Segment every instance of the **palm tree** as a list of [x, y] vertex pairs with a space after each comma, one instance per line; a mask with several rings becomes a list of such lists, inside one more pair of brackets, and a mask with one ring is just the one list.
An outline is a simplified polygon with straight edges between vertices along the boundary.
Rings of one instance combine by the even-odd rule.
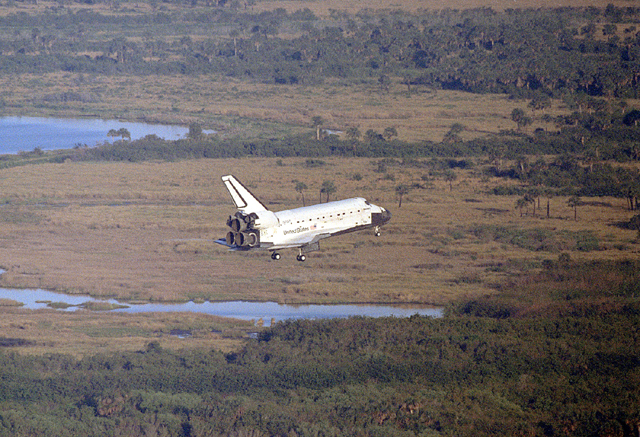
[[124, 138], [128, 138], [129, 140], [131, 139], [131, 135], [129, 131], [125, 128], [120, 128], [119, 130], [111, 129], [107, 132], [107, 136], [110, 137], [121, 137], [124, 141]]
[[579, 196], [575, 195], [572, 195], [568, 200], [568, 205], [574, 209], [574, 220], [578, 221], [577, 220], [577, 206], [581, 205], [581, 200]]
[[236, 58], [238, 54], [237, 47], [237, 39], [240, 35], [240, 32], [236, 29], [234, 29], [230, 31], [229, 35], [232, 39], [233, 38], [234, 51], [234, 55]]
[[516, 207], [519, 209], [520, 213], [520, 217], [523, 217], [523, 210], [528, 204], [529, 203], [527, 199], [523, 197], [516, 200]]
[[320, 127], [324, 122], [323, 118], [319, 116], [314, 116], [312, 119], [312, 125], [316, 130], [316, 140], [320, 141]]
[[548, 189], [544, 189], [543, 192], [547, 200], [546, 209], [546, 217], [549, 218], [550, 218], [550, 200], [554, 195], [553, 191], [551, 189], [547, 188]]
[[450, 169], [446, 171], [444, 175], [445, 181], [449, 182], [450, 190], [451, 192], [452, 190], [452, 182], [456, 180], [457, 179], [457, 175], [456, 174], [453, 170]]
[[444, 137], [443, 140], [444, 143], [453, 143], [461, 141], [461, 138], [459, 134], [465, 130], [464, 124], [456, 123], [452, 124], [449, 131]]
[[522, 118], [525, 117], [525, 111], [520, 108], [516, 108], [512, 110], [511, 114], [511, 118], [519, 127], [519, 123]]
[[296, 183], [295, 188], [296, 192], [300, 193], [302, 197], [303, 206], [307, 206], [305, 204], [304, 190], [308, 189], [307, 185], [303, 182], [295, 181]]
[[125, 128], [123, 127], [118, 130], [117, 133], [118, 136], [121, 136], [122, 140], [124, 140], [126, 138], [130, 140], [131, 140], [131, 135], [129, 131]]
[[395, 190], [398, 195], [399, 199], [399, 203], [398, 208], [401, 208], [403, 197], [405, 195], [410, 191], [410, 187], [405, 184], [401, 184], [397, 186]]
[[118, 131], [114, 129], [110, 129], [107, 133], [107, 136], [110, 137], [115, 137], [119, 136]]
[[321, 191], [320, 189], [321, 196], [323, 192], [324, 193], [326, 194], [326, 202], [329, 202], [329, 198], [331, 194], [335, 193], [337, 190], [333, 181], [325, 180], [322, 184]]

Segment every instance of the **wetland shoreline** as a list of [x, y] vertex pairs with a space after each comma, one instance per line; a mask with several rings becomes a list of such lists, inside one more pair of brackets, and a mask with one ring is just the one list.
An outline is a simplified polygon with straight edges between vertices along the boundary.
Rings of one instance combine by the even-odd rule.
[[4, 302], [6, 306], [20, 306], [25, 309], [35, 310], [47, 308], [65, 311], [88, 310], [124, 313], [161, 312], [191, 312], [244, 320], [263, 320], [264, 326], [268, 326], [272, 323], [292, 319], [309, 319], [342, 318], [354, 316], [371, 317], [408, 317], [416, 314], [424, 316], [443, 317], [443, 308], [408, 305], [394, 306], [386, 304], [280, 304], [273, 302], [228, 301], [220, 302], [205, 301], [201, 302], [165, 303], [138, 302], [134, 303], [112, 299], [104, 300], [96, 299], [86, 295], [71, 295], [38, 289], [0, 289], [0, 302]]

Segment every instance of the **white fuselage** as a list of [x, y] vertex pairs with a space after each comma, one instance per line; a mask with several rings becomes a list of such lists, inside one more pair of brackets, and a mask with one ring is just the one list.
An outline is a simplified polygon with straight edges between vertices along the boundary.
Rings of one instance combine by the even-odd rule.
[[[372, 205], [362, 198], [354, 198], [344, 200], [287, 210], [274, 213], [278, 221], [278, 225], [261, 230], [261, 245], [286, 245], [294, 241], [299, 240], [306, 235], [329, 234], [333, 235], [340, 233], [358, 230], [372, 225]], [[375, 207], [379, 213], [379, 207]]]

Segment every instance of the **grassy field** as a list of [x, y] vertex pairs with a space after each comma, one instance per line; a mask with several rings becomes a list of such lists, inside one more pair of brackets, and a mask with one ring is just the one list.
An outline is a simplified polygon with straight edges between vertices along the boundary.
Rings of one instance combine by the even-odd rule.
[[[252, 323], [188, 313], [163, 314], [155, 313], [129, 315], [88, 311], [64, 312], [49, 310], [31, 311], [14, 308], [0, 307], [2, 318], [0, 328], [3, 338], [18, 338], [22, 340], [22, 344], [10, 348], [24, 354], [40, 355], [50, 353], [69, 354], [79, 358], [84, 356], [117, 351], [135, 351], [144, 349], [149, 342], [156, 342], [163, 347], [173, 349], [196, 348], [230, 351], [235, 350], [244, 342], [248, 333], [256, 329]], [[171, 333], [175, 330], [188, 331], [191, 335], [186, 338]]]
[[[491, 8], [497, 11], [501, 11], [509, 9], [517, 9], [530, 8], [534, 9], [547, 7], [551, 8], [562, 7], [586, 7], [590, 6], [603, 7], [603, 2], [596, 0], [555, 0], [551, 2], [543, 0], [465, 0], [453, 3], [445, 0], [395, 0], [391, 2], [387, 2], [380, 0], [359, 0], [348, 2], [333, 0], [320, 0], [316, 1], [300, 0], [274, 0], [257, 2], [253, 10], [271, 10], [282, 7], [288, 11], [294, 11], [309, 8], [318, 16], [328, 16], [332, 11], [343, 11], [353, 14], [363, 10], [396, 10], [409, 11], [455, 9], [459, 10], [481, 8]], [[619, 7], [627, 7], [635, 5], [633, 1], [627, 0], [606, 1]]]
[[[330, 160], [319, 168], [306, 168], [304, 160], [239, 159], [133, 164], [95, 163], [71, 163], [4, 169], [0, 183], [5, 203], [0, 210], [0, 258], [5, 271], [1, 285], [15, 287], [36, 287], [97, 296], [162, 301], [250, 299], [283, 302], [411, 302], [441, 304], [460, 297], [491, 293], [492, 285], [519, 265], [537, 265], [566, 251], [576, 258], [617, 257], [636, 252], [635, 233], [613, 225], [631, 218], [623, 199], [599, 199], [579, 207], [577, 222], [565, 198], [552, 198], [550, 219], [541, 214], [520, 217], [514, 197], [485, 195], [496, 182], [478, 177], [472, 170], [462, 171], [451, 188], [443, 179], [433, 178], [424, 189], [412, 190], [398, 210], [395, 186], [400, 183], [423, 183], [424, 169], [393, 167], [385, 174], [376, 172], [376, 160]], [[225, 219], [235, 210], [219, 176], [233, 172], [274, 210], [301, 206], [299, 195], [294, 189], [294, 180], [307, 183], [306, 200], [317, 203], [321, 181], [332, 180], [338, 187], [337, 197], [363, 196], [394, 211], [393, 219], [379, 239], [365, 232], [329, 240], [320, 251], [311, 255], [308, 264], [296, 263], [293, 251], [280, 262], [272, 262], [267, 254], [255, 251], [247, 253], [229, 252], [211, 241], [226, 234]], [[575, 240], [586, 231], [598, 240], [601, 250], [585, 252], [575, 249]], [[528, 243], [514, 243], [515, 239], [543, 239], [550, 250], [532, 250]], [[497, 226], [505, 236], [495, 235]], [[526, 230], [543, 235], [532, 237]]]
[[[0, 265], [6, 271], [0, 278], [1, 287], [36, 288], [144, 301], [231, 300], [239, 299], [296, 303], [384, 302], [444, 305], [461, 299], [496, 293], [496, 286], [508, 278], [535, 269], [565, 253], [575, 260], [635, 258], [640, 250], [637, 233], [617, 226], [632, 216], [620, 198], [586, 199], [575, 220], [565, 198], [552, 198], [550, 218], [542, 211], [522, 215], [515, 208], [516, 196], [491, 196], [487, 190], [505, 183], [482, 175], [480, 160], [474, 169], [458, 170], [452, 186], [441, 177], [427, 176], [428, 168], [392, 166], [387, 173], [379, 173], [377, 160], [327, 159], [324, 166], [309, 168], [299, 159], [242, 159], [238, 160], [204, 160], [167, 163], [64, 163], [5, 169], [0, 172]], [[325, 128], [340, 131], [355, 125], [363, 132], [395, 126], [402, 141], [441, 140], [454, 122], [465, 125], [464, 140], [515, 127], [510, 111], [520, 107], [535, 119], [530, 128], [556, 129], [527, 108], [528, 101], [513, 100], [504, 95], [484, 95], [416, 88], [409, 94], [396, 77], [389, 93], [382, 95], [376, 78], [356, 84], [328, 80], [316, 87], [251, 83], [211, 76], [110, 76], [51, 73], [34, 75], [5, 75], [0, 77], [0, 115], [20, 115], [119, 119], [187, 125], [195, 121], [226, 136], [277, 137], [310, 130], [312, 117], [322, 116]], [[284, 253], [281, 262], [273, 262], [265, 252], [232, 253], [212, 242], [226, 234], [225, 218], [235, 210], [219, 176], [233, 172], [275, 211], [302, 205], [294, 180], [307, 183], [306, 201], [315, 203], [323, 180], [332, 180], [338, 188], [336, 199], [360, 195], [391, 210], [394, 216], [379, 239], [368, 233], [352, 234], [328, 240], [302, 264], [295, 261], [295, 252]], [[0, 301], [2, 336], [28, 339], [29, 344], [15, 349], [27, 353], [67, 352], [77, 355], [121, 349], [134, 350], [154, 339], [166, 347], [215, 347], [230, 351], [253, 325], [196, 315], [123, 315], [95, 312], [62, 313], [49, 310], [30, 312]], [[536, 0], [470, 0], [452, 5], [443, 1], [357, 1], [348, 3], [331, 1], [261, 1], [252, 6], [255, 11], [310, 8], [319, 17], [342, 11], [401, 9], [405, 10], [491, 7], [495, 9], [603, 5], [597, 0], [560, 0], [550, 4]], [[54, 2], [0, 4], [0, 14], [41, 12], [58, 4]], [[82, 102], [49, 102], [42, 96], [67, 92], [87, 93], [97, 98]], [[117, 13], [144, 14], [152, 10], [148, 3], [128, 3]], [[407, 194], [400, 209], [394, 187], [402, 183], [423, 185]], [[102, 13], [116, 13], [110, 5], [66, 4], [70, 10], [89, 9]], [[558, 100], [544, 112], [551, 117], [571, 112]], [[173, 329], [192, 329], [195, 335], [185, 340], [167, 334]], [[631, 1], [611, 0], [615, 6], [635, 6]], [[627, 100], [628, 107], [638, 107], [638, 102]]]
[[[381, 94], [377, 84], [350, 85], [336, 82], [314, 87], [244, 83], [227, 78], [193, 77], [174, 78], [165, 76], [147, 77], [124, 76], [91, 78], [88, 83], [80, 82], [77, 75], [50, 74], [42, 76], [0, 76], [1, 96], [6, 103], [5, 113], [39, 116], [92, 117], [187, 125], [197, 122], [226, 136], [237, 135], [271, 137], [311, 130], [311, 119], [318, 115], [324, 119], [323, 128], [342, 131], [351, 126], [357, 126], [363, 134], [370, 128], [380, 133], [387, 127], [396, 127], [399, 139], [410, 141], [419, 140], [441, 141], [453, 123], [461, 123], [466, 128], [461, 137], [468, 139], [517, 127], [511, 119], [511, 111], [516, 108], [526, 109], [527, 102], [510, 99], [505, 95], [479, 95], [455, 91], [437, 91], [417, 88], [409, 95], [404, 85], [396, 84], [388, 94]], [[46, 89], [48, 93], [87, 92], [101, 97], [96, 103], [70, 102], [47, 105], [40, 102], [39, 94], [32, 93], [31, 89]], [[544, 113], [551, 116], [570, 113], [568, 109], [558, 100]], [[554, 126], [540, 120], [542, 113], [538, 112], [534, 117], [535, 123], [529, 129], [539, 128], [554, 129]]]

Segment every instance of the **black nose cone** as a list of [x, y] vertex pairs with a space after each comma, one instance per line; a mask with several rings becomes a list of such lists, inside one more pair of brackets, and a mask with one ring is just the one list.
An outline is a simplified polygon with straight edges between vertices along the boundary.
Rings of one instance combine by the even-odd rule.
[[392, 215], [390, 211], [386, 209], [383, 210], [382, 217], [383, 223], [387, 223], [391, 219]]
[[386, 223], [391, 219], [391, 212], [385, 209], [382, 209], [382, 212], [378, 213], [373, 213], [372, 216], [372, 221], [373, 225], [378, 226], [382, 225]]

